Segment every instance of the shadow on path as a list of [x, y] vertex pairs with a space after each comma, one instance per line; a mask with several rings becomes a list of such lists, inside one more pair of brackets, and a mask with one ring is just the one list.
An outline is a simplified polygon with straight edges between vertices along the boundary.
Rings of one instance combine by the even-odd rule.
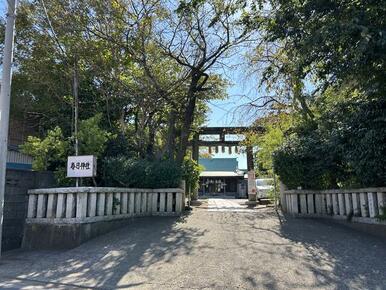
[[[196, 240], [206, 233], [203, 229], [187, 227], [176, 229], [177, 225], [185, 222], [185, 217], [162, 217], [156, 218], [138, 218], [132, 221], [128, 226], [92, 240], [74, 249], [59, 252], [45, 251], [20, 252], [15, 255], [5, 256], [0, 268], [0, 276], [7, 277], [16, 277], [25, 281], [56, 282], [60, 285], [89, 287], [107, 289], [115, 289], [139, 286], [146, 281], [152, 281], [152, 277], [146, 277], [146, 268], [151, 265], [171, 263], [176, 256], [189, 255]], [[125, 285], [118, 285], [124, 275], [134, 270], [143, 274], [142, 278]]]

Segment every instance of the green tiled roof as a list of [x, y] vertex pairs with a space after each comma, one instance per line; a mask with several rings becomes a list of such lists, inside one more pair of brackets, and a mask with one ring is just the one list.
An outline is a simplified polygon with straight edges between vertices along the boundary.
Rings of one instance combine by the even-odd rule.
[[238, 163], [237, 158], [200, 158], [199, 160], [199, 164], [203, 166], [205, 171], [236, 171], [238, 168]]

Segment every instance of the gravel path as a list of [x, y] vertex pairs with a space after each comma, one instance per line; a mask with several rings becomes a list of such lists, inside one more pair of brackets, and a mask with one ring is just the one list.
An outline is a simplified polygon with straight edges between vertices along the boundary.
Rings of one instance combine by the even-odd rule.
[[[182, 218], [138, 218], [126, 227], [90, 241], [77, 248], [66, 251], [52, 252], [48, 251], [16, 252], [7, 253], [0, 263], [0, 289], [146, 289], [346, 289], [386, 289], [386, 242], [337, 225], [313, 220], [286, 218], [281, 225], [273, 208], [263, 208], [251, 210], [234, 211], [235, 205], [225, 203], [209, 201], [210, 209], [197, 208]], [[213, 206], [216, 202], [230, 210], [213, 211]]]

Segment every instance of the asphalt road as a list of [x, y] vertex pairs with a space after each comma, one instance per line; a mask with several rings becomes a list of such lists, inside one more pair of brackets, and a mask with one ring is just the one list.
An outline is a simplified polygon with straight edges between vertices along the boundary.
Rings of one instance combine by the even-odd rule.
[[253, 210], [247, 210], [242, 206], [216, 200], [199, 208], [181, 218], [160, 217], [135, 219], [126, 227], [90, 241], [77, 248], [65, 251], [51, 252], [36, 251], [24, 252], [19, 251], [7, 253], [0, 263], [0, 289], [179, 289], [183, 288], [190, 289], [386, 289], [386, 242], [341, 226], [313, 220], [286, 218], [281, 225], [273, 208], [261, 208]]

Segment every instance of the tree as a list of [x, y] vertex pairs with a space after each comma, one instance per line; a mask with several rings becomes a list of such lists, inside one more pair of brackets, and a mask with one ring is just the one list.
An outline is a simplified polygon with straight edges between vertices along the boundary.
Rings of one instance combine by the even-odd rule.
[[[238, 24], [237, 12], [238, 6], [232, 1], [183, 1], [179, 3], [173, 1], [165, 6], [165, 16], [158, 25], [158, 37], [156, 41], [163, 50], [163, 54], [173, 60], [182, 67], [182, 76], [186, 81], [185, 94], [181, 100], [183, 104], [182, 121], [176, 157], [177, 163], [182, 164], [186, 151], [194, 119], [194, 115], [197, 103], [202, 99], [203, 93], [211, 89], [208, 85], [211, 71], [220, 64], [228, 51], [247, 40], [250, 36], [248, 30]], [[168, 140], [174, 140], [176, 134], [174, 118], [175, 111], [171, 111]]]

